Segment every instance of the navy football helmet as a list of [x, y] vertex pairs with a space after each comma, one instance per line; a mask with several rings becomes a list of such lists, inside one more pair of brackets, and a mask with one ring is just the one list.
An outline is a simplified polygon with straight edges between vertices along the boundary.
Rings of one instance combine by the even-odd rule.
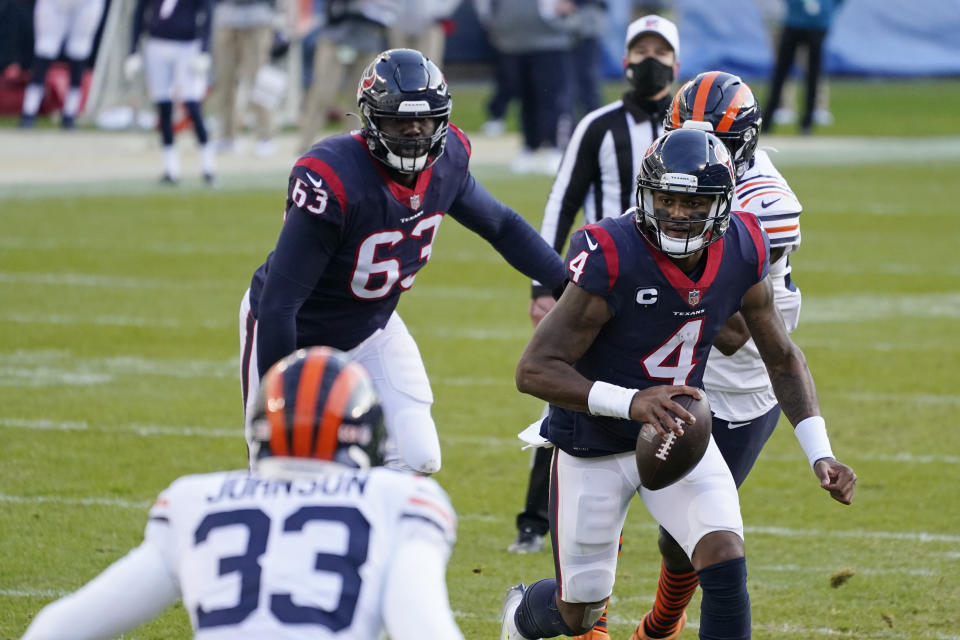
[[[444, 76], [435, 64], [418, 51], [410, 49], [393, 49], [380, 53], [367, 67], [359, 83], [357, 97], [363, 128], [362, 132], [374, 157], [392, 169], [406, 173], [415, 173], [427, 169], [441, 157], [444, 151], [452, 102]], [[413, 137], [389, 135], [382, 130], [382, 118], [432, 118], [437, 126], [431, 136]]]
[[[664, 120], [664, 131], [682, 128], [701, 128], [711, 132], [723, 141], [732, 155], [737, 177], [741, 177], [748, 167], [757, 147], [762, 120], [760, 108], [752, 90], [739, 76], [719, 71], [703, 72], [683, 85], [676, 95]], [[686, 124], [692, 122], [701, 124]]]
[[[645, 153], [637, 180], [635, 221], [640, 232], [656, 249], [672, 257], [688, 256], [720, 239], [728, 227], [735, 179], [729, 151], [720, 139], [705, 131], [693, 129], [679, 129], [666, 133], [653, 142]], [[671, 219], [666, 212], [655, 208], [655, 192], [708, 196], [712, 203], [703, 215], [686, 220]], [[677, 237], [677, 228], [685, 228], [685, 236]]]
[[312, 347], [296, 351], [272, 366], [264, 376], [257, 393], [252, 417], [253, 433], [253, 458], [256, 465], [269, 458], [293, 458], [333, 462], [358, 468], [382, 465], [385, 434], [381, 404], [368, 372], [344, 352], [328, 347]]

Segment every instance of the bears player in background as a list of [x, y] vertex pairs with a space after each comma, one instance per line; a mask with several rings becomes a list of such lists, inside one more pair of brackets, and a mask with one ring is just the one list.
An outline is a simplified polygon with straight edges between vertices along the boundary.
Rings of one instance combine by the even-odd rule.
[[444, 491], [430, 478], [381, 468], [383, 438], [382, 409], [368, 373], [343, 353], [325, 346], [292, 353], [267, 372], [254, 408], [253, 473], [244, 470], [181, 477], [162, 492], [150, 512], [143, 543], [75, 593], [45, 607], [29, 627], [23, 640], [110, 638], [140, 625], [182, 598], [197, 639], [229, 638], [238, 640], [268, 638], [377, 640], [384, 629], [393, 640], [463, 640], [450, 609], [445, 583], [446, 566], [456, 534], [456, 516]]
[[632, 497], [638, 492], [650, 512], [692, 560], [702, 591], [700, 637], [718, 640], [750, 638], [751, 623], [741, 513], [733, 477], [712, 437], [703, 458], [685, 478], [657, 492], [641, 487], [633, 448], [642, 423], [650, 424], [662, 435], [683, 430], [667, 411], [690, 423], [692, 416], [670, 398], [681, 393], [699, 397], [708, 351], [725, 321], [739, 309], [771, 374], [773, 384], [822, 487], [843, 504], [852, 501], [856, 477], [851, 469], [833, 458], [813, 381], [801, 351], [790, 339], [774, 305], [768, 258], [769, 244], [754, 215], [731, 213], [735, 167], [723, 142], [705, 130], [681, 129], [665, 133], [647, 150], [637, 179], [637, 209], [584, 227], [573, 235], [565, 262], [571, 282], [552, 311], [539, 323], [517, 367], [517, 388], [551, 403], [540, 433], [555, 445], [551, 487], [551, 527], [557, 577], [508, 589], [503, 605], [501, 640], [535, 639], [587, 633], [600, 617], [614, 584], [619, 538]]
[[20, 122], [20, 127], [29, 128], [33, 126], [44, 96], [44, 85], [47, 72], [53, 61], [59, 57], [62, 48], [68, 60], [69, 70], [69, 88], [63, 105], [61, 125], [65, 129], [73, 129], [79, 109], [82, 95], [82, 77], [92, 50], [94, 38], [104, 10], [104, 0], [37, 0], [34, 9], [34, 56], [29, 83], [25, 91]]
[[392, 443], [388, 462], [428, 474], [438, 471], [441, 465], [439, 440], [430, 410], [433, 396], [418, 347], [395, 309], [400, 295], [413, 285], [417, 273], [429, 259], [440, 223], [447, 214], [485, 239], [517, 270], [550, 286], [561, 286], [565, 273], [559, 257], [521, 216], [492, 196], [469, 172], [470, 143], [462, 131], [449, 122], [452, 100], [440, 68], [416, 50], [396, 49], [377, 54], [358, 82], [358, 103], [363, 129], [323, 139], [295, 163], [289, 179], [284, 223], [275, 248], [255, 273], [240, 308], [241, 380], [247, 415], [252, 414], [250, 402], [265, 370], [291, 349], [322, 343], [347, 351], [370, 371], [384, 406], [387, 431]]
[[[799, 220], [802, 208], [794, 193], [776, 168], [765, 150], [757, 148], [762, 120], [759, 106], [750, 88], [737, 76], [719, 70], [698, 74], [681, 88], [664, 120], [664, 128], [699, 127], [711, 132], [724, 142], [732, 156], [737, 177], [732, 209], [755, 214], [770, 241], [769, 274], [775, 305], [789, 333], [797, 327], [801, 300], [800, 291], [792, 281], [789, 257], [801, 244]], [[735, 312], [720, 330], [710, 352], [702, 381], [713, 413], [713, 437], [739, 489], [780, 419], [780, 409], [768, 373], [741, 314]], [[683, 551], [662, 527], [659, 543], [663, 559], [654, 606], [639, 624], [634, 637], [638, 640], [657, 639], [674, 640], [685, 626], [685, 610], [697, 588], [696, 574]]]
[[[622, 98], [589, 113], [578, 123], [567, 146], [545, 207], [540, 234], [561, 256], [578, 210], [583, 209], [585, 222], [591, 223], [606, 217], [617, 217], [631, 206], [636, 172], [644, 152], [661, 133], [662, 122], [671, 100], [670, 87], [679, 67], [679, 33], [674, 23], [657, 15], [646, 15], [629, 24], [625, 37], [623, 67], [630, 88], [622, 94]], [[507, 550], [513, 553], [539, 552], [549, 528], [547, 512], [551, 450], [547, 447], [534, 448], [524, 511], [516, 515], [517, 537]], [[530, 315], [535, 326], [556, 302], [549, 289], [533, 282]]]
[[[176, 185], [181, 175], [179, 158], [174, 142], [173, 115], [174, 100], [182, 101], [191, 119], [200, 149], [203, 178], [209, 185], [215, 182], [215, 153], [210, 143], [202, 112], [201, 104], [207, 92], [207, 79], [211, 63], [209, 51], [210, 43], [213, 0], [138, 0], [134, 12], [130, 53], [124, 64], [124, 74], [129, 82], [144, 68], [148, 91], [158, 113], [163, 151], [164, 171], [161, 182]], [[136, 52], [143, 32], [148, 36], [144, 38], [142, 55]]]

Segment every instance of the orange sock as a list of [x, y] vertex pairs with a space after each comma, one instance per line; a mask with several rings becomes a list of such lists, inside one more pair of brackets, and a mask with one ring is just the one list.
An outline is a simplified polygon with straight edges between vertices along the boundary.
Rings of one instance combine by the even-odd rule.
[[666, 637], [673, 631], [697, 589], [698, 583], [696, 572], [676, 573], [669, 571], [662, 561], [654, 605], [651, 615], [646, 617], [644, 630], [650, 637]]

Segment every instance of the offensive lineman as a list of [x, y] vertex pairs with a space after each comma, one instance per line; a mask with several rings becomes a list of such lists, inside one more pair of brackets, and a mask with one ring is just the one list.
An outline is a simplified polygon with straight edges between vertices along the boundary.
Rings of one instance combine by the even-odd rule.
[[[209, 142], [201, 106], [207, 90], [207, 77], [212, 61], [209, 53], [213, 0], [138, 0], [134, 11], [130, 53], [124, 63], [124, 74], [129, 81], [144, 68], [149, 93], [158, 113], [163, 151], [164, 172], [160, 182], [172, 185], [180, 180], [180, 162], [174, 142], [173, 107], [175, 100], [182, 101], [191, 119], [200, 149], [203, 178], [211, 186], [215, 180], [215, 152]], [[143, 32], [148, 36], [144, 39], [142, 56], [136, 52]]]
[[452, 103], [444, 77], [436, 65], [416, 50], [399, 49], [382, 52], [369, 64], [358, 84], [358, 103], [364, 129], [324, 139], [297, 161], [290, 175], [285, 220], [275, 249], [255, 273], [240, 308], [241, 382], [247, 410], [260, 376], [272, 363], [294, 348], [323, 343], [347, 351], [370, 371], [385, 410], [386, 428], [392, 444], [387, 462], [429, 474], [439, 470], [441, 463], [440, 443], [430, 411], [433, 395], [417, 346], [395, 309], [400, 295], [412, 286], [417, 273], [428, 261], [439, 225], [447, 214], [488, 241], [514, 268], [550, 286], [559, 286], [564, 278], [561, 259], [517, 213], [494, 198], [469, 172], [470, 145], [464, 133], [448, 122]]
[[449, 607], [444, 573], [456, 532], [456, 516], [444, 491], [430, 478], [382, 468], [383, 413], [368, 373], [341, 352], [323, 346], [293, 353], [267, 372], [254, 409], [254, 470], [183, 476], [161, 493], [150, 512], [143, 543], [75, 593], [45, 607], [29, 627], [23, 640], [91, 639], [111, 637], [145, 623], [182, 598], [197, 640], [281, 638], [294, 640], [343, 638], [376, 640], [384, 629], [393, 640], [463, 640]]
[[104, 0], [37, 0], [34, 10], [34, 23], [35, 45], [30, 81], [25, 91], [19, 127], [32, 128], [44, 96], [44, 83], [48, 69], [64, 47], [69, 67], [69, 88], [63, 106], [61, 127], [65, 129], [74, 128], [82, 96], [82, 79], [87, 60], [90, 56], [96, 31], [103, 13]]
[[573, 235], [566, 262], [571, 282], [553, 310], [540, 322], [517, 367], [517, 388], [552, 403], [540, 433], [556, 446], [551, 483], [551, 530], [554, 537], [556, 577], [509, 589], [503, 605], [501, 640], [535, 639], [587, 633], [601, 616], [614, 583], [619, 537], [632, 496], [639, 493], [649, 511], [680, 545], [693, 564], [702, 590], [701, 638], [740, 640], [750, 638], [751, 619], [739, 502], [733, 478], [712, 437], [702, 461], [683, 479], [659, 491], [641, 488], [633, 450], [641, 424], [682, 435], [682, 429], [667, 411], [690, 423], [692, 416], [670, 398], [678, 394], [698, 395], [708, 350], [726, 319], [739, 310], [770, 372], [770, 376], [822, 487], [841, 503], [851, 503], [856, 479], [852, 470], [832, 457], [812, 378], [801, 351], [790, 339], [775, 308], [768, 272], [769, 241], [753, 215], [729, 212], [734, 183], [734, 165], [723, 142], [702, 130], [680, 129], [663, 134], [646, 152], [637, 182], [637, 208], [617, 218], [607, 218]]

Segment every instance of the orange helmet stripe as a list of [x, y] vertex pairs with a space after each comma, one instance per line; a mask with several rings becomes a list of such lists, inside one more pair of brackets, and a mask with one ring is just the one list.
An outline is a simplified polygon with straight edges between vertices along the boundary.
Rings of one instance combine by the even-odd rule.
[[748, 85], [742, 84], [734, 95], [721, 120], [717, 127], [716, 131], [721, 132], [725, 132], [729, 131], [739, 111], [741, 106], [749, 93]]
[[357, 383], [358, 377], [355, 364], [351, 363], [344, 367], [333, 383], [327, 398], [327, 402], [323, 409], [320, 429], [315, 446], [313, 457], [328, 460], [333, 460], [338, 441], [338, 431], [343, 419], [344, 410]]
[[299, 377], [294, 414], [293, 435], [293, 455], [297, 457], [310, 457], [316, 423], [316, 412], [321, 383], [328, 359], [328, 355], [325, 350], [311, 350], [303, 363]]
[[691, 119], [697, 121], [703, 121], [707, 97], [716, 77], [720, 73], [718, 70], [704, 74], [696, 93], [693, 112]]
[[289, 456], [289, 448], [287, 440], [285, 412], [284, 382], [282, 371], [276, 370], [262, 381], [266, 385], [265, 402], [265, 410], [270, 426], [270, 446], [273, 456]]
[[680, 118], [680, 106], [681, 96], [683, 92], [682, 88], [675, 96], [672, 102], [671, 109], [671, 125], [675, 128], [680, 129], [682, 125]]

